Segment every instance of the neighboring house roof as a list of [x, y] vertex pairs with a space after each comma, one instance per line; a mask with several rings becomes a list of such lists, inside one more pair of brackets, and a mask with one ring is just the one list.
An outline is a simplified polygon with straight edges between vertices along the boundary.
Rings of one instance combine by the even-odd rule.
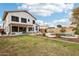
[[46, 29], [54, 29], [56, 27], [49, 27]]
[[47, 29], [49, 27], [47, 26], [41, 25], [43, 26], [39, 26], [41, 30], [42, 29]]
[[8, 13], [17, 12], [26, 12], [27, 13], [33, 17], [36, 21], [36, 18], [33, 16], [32, 15], [32, 13], [31, 15], [28, 11], [24, 10], [17, 10], [15, 11], [4, 11], [3, 20], [5, 20], [8, 14]]

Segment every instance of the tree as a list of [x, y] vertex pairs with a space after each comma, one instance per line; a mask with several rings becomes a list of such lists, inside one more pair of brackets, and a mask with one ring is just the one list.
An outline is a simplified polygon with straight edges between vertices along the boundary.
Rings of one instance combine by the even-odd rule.
[[60, 32], [64, 33], [66, 31], [65, 28], [62, 27], [60, 31]]
[[[61, 37], [61, 33], [56, 33], [56, 37], [59, 38]], [[62, 25], [57, 25], [58, 28], [62, 28]]]
[[79, 27], [77, 28], [76, 29], [75, 34], [78, 34], [79, 36]]
[[79, 7], [77, 8], [76, 8], [72, 10], [72, 22], [75, 22], [73, 23], [79, 24]]
[[62, 25], [57, 25], [58, 28], [62, 28]]
[[73, 8], [72, 14], [72, 18], [71, 16], [72, 23], [77, 24], [77, 25], [76, 29], [75, 34], [78, 34], [79, 36], [79, 7], [74, 9]]

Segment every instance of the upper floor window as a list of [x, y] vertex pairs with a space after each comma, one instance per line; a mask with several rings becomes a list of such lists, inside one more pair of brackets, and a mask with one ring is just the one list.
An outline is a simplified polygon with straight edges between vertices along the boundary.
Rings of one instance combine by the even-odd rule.
[[15, 16], [11, 16], [11, 20], [17, 22], [19, 22], [19, 17]]
[[35, 20], [33, 20], [33, 24], [35, 24]]
[[26, 21], [27, 23], [26, 18], [21, 18], [21, 21], [22, 23], [26, 23]]

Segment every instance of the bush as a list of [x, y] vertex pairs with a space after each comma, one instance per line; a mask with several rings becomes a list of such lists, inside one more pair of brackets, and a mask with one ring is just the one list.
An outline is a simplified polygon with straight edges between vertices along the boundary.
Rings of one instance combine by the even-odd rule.
[[77, 26], [75, 33], [75, 34], [79, 35], [79, 26]]
[[43, 35], [44, 36], [46, 36], [44, 32]]
[[2, 35], [6, 34], [6, 32], [2, 31], [1, 34]]
[[57, 33], [56, 36], [58, 38], [62, 37], [61, 36], [61, 34]]
[[60, 32], [64, 33], [66, 31], [65, 28], [61, 28]]

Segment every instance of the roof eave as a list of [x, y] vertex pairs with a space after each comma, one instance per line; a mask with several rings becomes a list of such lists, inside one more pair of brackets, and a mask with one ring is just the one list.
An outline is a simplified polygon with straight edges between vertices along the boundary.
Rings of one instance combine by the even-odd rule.
[[29, 14], [30, 15], [35, 19], [35, 20], [37, 19], [33, 16], [32, 15], [32, 13], [31, 15], [28, 11], [24, 10], [20, 10], [22, 11], [4, 11], [3, 20], [2, 18], [3, 22], [6, 18], [8, 13], [11, 12], [25, 12]]

